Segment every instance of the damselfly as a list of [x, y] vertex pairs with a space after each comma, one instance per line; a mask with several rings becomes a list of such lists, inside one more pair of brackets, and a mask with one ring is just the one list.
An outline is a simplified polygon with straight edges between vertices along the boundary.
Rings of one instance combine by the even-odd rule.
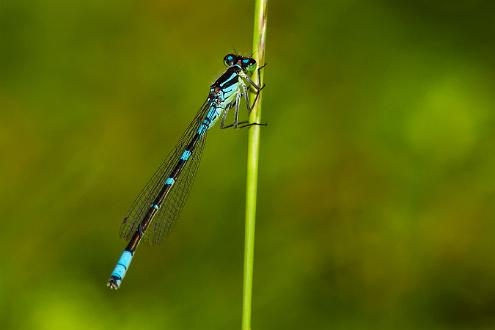
[[[158, 243], [164, 235], [168, 234], [177, 219], [186, 199], [196, 173], [204, 146], [207, 131], [216, 123], [217, 119], [221, 116], [221, 128], [236, 127], [244, 127], [261, 124], [257, 123], [246, 124], [238, 121], [238, 115], [241, 98], [244, 97], [249, 113], [252, 108], [249, 97], [249, 91], [253, 90], [256, 94], [254, 105], [262, 88], [260, 81], [256, 83], [250, 78], [250, 74], [256, 69], [257, 64], [253, 58], [240, 56], [233, 54], [229, 54], [224, 57], [224, 63], [227, 67], [226, 71], [211, 85], [209, 95], [196, 116], [180, 139], [176, 147], [162, 164], [142, 191], [129, 210], [121, 226], [120, 236], [129, 241], [116, 265], [107, 284], [112, 289], [118, 289], [129, 267], [134, 254], [140, 242], [144, 240], [153, 243]], [[224, 125], [228, 112], [234, 108], [234, 120], [232, 125]]]

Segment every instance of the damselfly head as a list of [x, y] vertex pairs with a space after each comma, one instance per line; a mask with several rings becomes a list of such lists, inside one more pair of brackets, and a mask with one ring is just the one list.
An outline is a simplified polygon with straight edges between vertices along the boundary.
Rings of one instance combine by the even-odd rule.
[[250, 72], [254, 71], [256, 67], [256, 62], [253, 58], [249, 57], [244, 57], [239, 55], [233, 54], [227, 54], [224, 58], [224, 64], [228, 67], [230, 67], [234, 65], [238, 65], [242, 70]]
[[227, 54], [224, 58], [224, 62], [225, 66], [229, 67], [233, 65], [238, 57], [237, 55], [233, 54]]

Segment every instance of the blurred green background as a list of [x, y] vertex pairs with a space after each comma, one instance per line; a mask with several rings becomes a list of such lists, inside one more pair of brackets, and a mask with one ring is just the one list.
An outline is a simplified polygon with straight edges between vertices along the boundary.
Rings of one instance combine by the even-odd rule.
[[[270, 1], [269, 7], [263, 120], [269, 123], [262, 136], [255, 263], [253, 329], [495, 329], [495, 43], [495, 4], [491, 1], [308, 1]], [[235, 50], [247, 55], [251, 52], [253, 3], [234, 1], [195, 2], [111, 0], [107, 1], [3, 0], [0, 5], [0, 201], [1, 205], [0, 329], [239, 329], [241, 319], [244, 197], [247, 130], [211, 130], [195, 185], [173, 235], [157, 248], [141, 246], [121, 290], [112, 293], [104, 285], [125, 243], [118, 238], [119, 225], [131, 202], [175, 143], [207, 95], [209, 85], [223, 72], [222, 56]]]

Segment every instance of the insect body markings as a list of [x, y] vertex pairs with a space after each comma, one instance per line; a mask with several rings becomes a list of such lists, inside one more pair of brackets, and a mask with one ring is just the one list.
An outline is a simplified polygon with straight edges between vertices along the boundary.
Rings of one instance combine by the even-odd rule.
[[[223, 59], [227, 69], [210, 87], [209, 95], [198, 113], [179, 140], [175, 148], [161, 165], [133, 203], [122, 223], [120, 233], [121, 237], [129, 241], [117, 263], [106, 285], [112, 289], [118, 289], [127, 272], [138, 245], [144, 240], [153, 243], [158, 243], [162, 237], [169, 233], [178, 218], [191, 187], [198, 168], [204, 146], [207, 131], [221, 118], [221, 128], [235, 127], [234, 128], [261, 124], [255, 123], [239, 126], [238, 115], [241, 98], [244, 97], [248, 111], [252, 109], [249, 98], [248, 90], [253, 90], [256, 95], [253, 106], [263, 86], [251, 80], [250, 75], [257, 67], [255, 59], [228, 53]], [[233, 125], [225, 125], [225, 120], [230, 109], [235, 108]]]

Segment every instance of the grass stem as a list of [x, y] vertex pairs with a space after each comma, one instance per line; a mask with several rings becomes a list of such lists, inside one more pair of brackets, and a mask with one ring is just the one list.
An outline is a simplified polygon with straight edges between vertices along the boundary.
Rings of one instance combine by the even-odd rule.
[[[252, 292], [253, 275], [254, 253], [256, 206], [257, 190], [258, 167], [260, 136], [260, 130], [261, 126], [254, 125], [249, 127], [248, 138], [246, 197], [245, 230], [244, 272], [243, 295], [242, 330], [251, 330]], [[265, 62], [266, 17], [267, 0], [255, 0], [254, 24], [253, 45], [253, 57], [257, 62], [259, 67], [263, 66]], [[249, 117], [249, 123], [261, 123], [261, 110], [262, 96], [261, 93]], [[253, 81], [258, 81], [257, 72], [253, 73]], [[259, 72], [262, 85], [263, 83], [263, 69]]]

